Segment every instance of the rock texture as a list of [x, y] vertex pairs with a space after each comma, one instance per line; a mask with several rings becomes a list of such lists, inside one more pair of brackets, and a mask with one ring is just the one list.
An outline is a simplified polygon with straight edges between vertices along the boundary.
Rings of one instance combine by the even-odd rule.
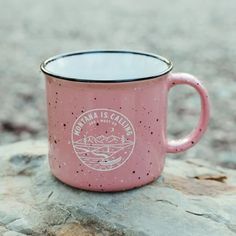
[[220, 236], [231, 236], [236, 235], [236, 175], [234, 171], [212, 166], [206, 162], [197, 159], [188, 161], [167, 159], [163, 176], [156, 181], [144, 187], [126, 192], [112, 193], [101, 193], [87, 192], [69, 187], [56, 180], [50, 173], [47, 161], [47, 143], [43, 141], [28, 141], [0, 147], [0, 235], [5, 236], [37, 235], [62, 236], [92, 235], [99, 236], [107, 235], [160, 236], [184, 235], [199, 236], [207, 235]]

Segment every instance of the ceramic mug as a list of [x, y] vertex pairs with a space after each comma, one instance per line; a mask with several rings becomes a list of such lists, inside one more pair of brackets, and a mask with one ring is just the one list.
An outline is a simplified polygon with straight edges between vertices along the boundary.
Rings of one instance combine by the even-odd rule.
[[[117, 191], [126, 190], [141, 186], [153, 181], [161, 175], [164, 165], [166, 153], [175, 153], [184, 151], [195, 145], [202, 136], [207, 127], [209, 116], [209, 102], [207, 92], [199, 80], [189, 74], [181, 73], [171, 74], [172, 63], [166, 59], [157, 55], [134, 51], [105, 50], [101, 51], [93, 51], [77, 52], [56, 56], [43, 62], [40, 69], [45, 73], [48, 115], [49, 163], [53, 175], [66, 184], [82, 189], [97, 191]], [[167, 99], [170, 88], [182, 84], [186, 84], [196, 89], [201, 99], [201, 111], [198, 125], [191, 134], [181, 140], [168, 141], [166, 135], [167, 111]]]

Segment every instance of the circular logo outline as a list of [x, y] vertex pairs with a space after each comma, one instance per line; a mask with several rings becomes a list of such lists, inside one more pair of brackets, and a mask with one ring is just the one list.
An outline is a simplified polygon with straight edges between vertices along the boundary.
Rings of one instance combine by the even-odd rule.
[[[123, 114], [122, 113], [112, 109], [104, 108], [97, 108], [89, 110], [88, 110], [79, 115], [77, 119], [75, 121], [72, 127], [71, 138], [71, 143], [76, 156], [83, 164], [89, 168], [94, 170], [96, 171], [100, 171], [104, 172], [107, 171], [111, 171], [119, 168], [123, 165], [128, 161], [130, 157], [133, 152], [136, 142], [136, 136], [134, 127], [132, 123], [128, 118], [128, 117]], [[77, 123], [78, 120], [86, 114], [90, 112], [97, 111], [102, 111], [100, 110], [107, 111], [117, 113], [119, 116], [120, 114], [122, 118], [123, 117], [127, 120], [131, 127], [133, 132], [133, 139], [134, 139], [133, 143], [132, 148], [129, 154], [121, 164], [113, 168], [107, 169], [97, 169], [92, 167], [88, 165], [80, 158], [75, 149], [74, 144], [73, 132]]]

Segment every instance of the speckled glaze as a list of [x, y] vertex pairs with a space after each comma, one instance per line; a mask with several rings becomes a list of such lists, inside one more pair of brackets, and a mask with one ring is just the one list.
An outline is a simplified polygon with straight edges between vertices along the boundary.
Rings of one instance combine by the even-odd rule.
[[[46, 74], [46, 85], [48, 116], [49, 154], [49, 163], [53, 175], [63, 182], [74, 187], [94, 191], [119, 191], [126, 190], [141, 186], [153, 181], [161, 175], [164, 165], [166, 152], [173, 153], [183, 151], [191, 147], [197, 143], [206, 129], [209, 117], [209, 105], [207, 92], [196, 78], [188, 74], [174, 74], [169, 73], [152, 79], [128, 82], [112, 83], [90, 83], [65, 80]], [[167, 104], [167, 98], [169, 89], [178, 84], [186, 84], [195, 88], [201, 97], [201, 113], [198, 127], [187, 137], [180, 140], [168, 142], [166, 136]], [[96, 151], [91, 161], [87, 161], [86, 153], [81, 145], [94, 146], [98, 139], [107, 141], [101, 141], [102, 145], [108, 142], [108, 138], [112, 139], [113, 145], [122, 145], [126, 148], [116, 149], [119, 155], [114, 154], [115, 158], [110, 157], [108, 162], [99, 163], [99, 156], [104, 155], [102, 151]], [[95, 142], [90, 138], [96, 137]], [[81, 119], [84, 123], [81, 126]], [[86, 121], [83, 119], [91, 119]]]

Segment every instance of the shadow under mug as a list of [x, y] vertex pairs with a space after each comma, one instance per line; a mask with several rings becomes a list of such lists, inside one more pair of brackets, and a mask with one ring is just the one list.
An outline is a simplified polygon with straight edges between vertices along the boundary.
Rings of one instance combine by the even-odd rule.
[[[163, 170], [166, 153], [175, 153], [187, 150], [199, 141], [207, 127], [209, 116], [209, 102], [207, 92], [199, 80], [189, 74], [181, 73], [171, 74], [172, 64], [166, 59], [157, 55], [133, 51], [109, 50], [91, 51], [69, 53], [53, 57], [42, 63], [41, 68], [46, 78], [46, 88], [48, 115], [49, 163], [53, 175], [66, 184], [79, 188], [94, 191], [121, 191], [141, 186], [153, 181], [160, 176]], [[199, 122], [197, 126], [190, 135], [180, 140], [168, 141], [166, 137], [167, 109], [167, 102], [168, 92], [172, 87], [181, 84], [186, 84], [196, 89], [201, 99], [201, 110]]]

